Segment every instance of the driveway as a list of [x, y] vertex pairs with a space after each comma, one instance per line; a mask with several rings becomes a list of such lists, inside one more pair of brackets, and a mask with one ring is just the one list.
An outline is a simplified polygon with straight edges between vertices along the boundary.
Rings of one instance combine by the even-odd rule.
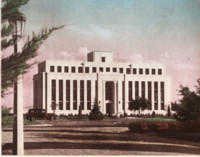
[[[76, 120], [68, 120], [60, 119], [56, 122], [46, 121], [38, 121], [41, 123], [39, 125], [27, 126], [24, 129], [24, 137], [25, 155], [185, 155], [200, 154], [200, 134], [180, 134], [178, 135], [174, 133], [169, 134], [147, 133], [143, 134], [137, 133], [129, 133], [127, 125], [130, 120], [128, 119], [111, 119], [100, 121]], [[3, 143], [3, 155], [11, 154], [12, 144], [12, 133], [11, 129], [4, 129], [2, 137]]]

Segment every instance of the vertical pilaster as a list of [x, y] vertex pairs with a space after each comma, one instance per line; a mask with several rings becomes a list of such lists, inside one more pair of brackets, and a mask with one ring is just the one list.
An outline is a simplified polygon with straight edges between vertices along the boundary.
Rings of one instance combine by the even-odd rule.
[[122, 95], [122, 90], [123, 92], [122, 87], [122, 81], [118, 81], [118, 89], [117, 87], [118, 99], [117, 103], [118, 109], [118, 113], [121, 113], [119, 112], [123, 113], [122, 106], [123, 106]]
[[[45, 99], [46, 95], [45, 84], [45, 74], [46, 73], [42, 72], [42, 99], [41, 97], [42, 101], [42, 105], [41, 103], [42, 107], [42, 109], [45, 109], [45, 104], [46, 104], [45, 100], [47, 99]], [[36, 90], [36, 92], [37, 92], [37, 91]]]
[[129, 112], [128, 111], [128, 81], [126, 77], [126, 75], [124, 75], [124, 81], [125, 85], [124, 87], [125, 89], [124, 90], [125, 94], [124, 92], [125, 96], [125, 103], [124, 101], [125, 109], [125, 113]]
[[105, 107], [106, 103], [105, 105], [106, 96], [106, 92], [105, 87], [106, 82], [104, 81], [102, 81], [102, 83], [101, 90], [100, 90], [102, 94], [99, 100], [101, 101], [102, 100], [101, 104], [102, 108], [102, 111], [105, 115], [106, 112]]
[[46, 89], [47, 95], [47, 103], [46, 108], [47, 112], [52, 112], [52, 106], [51, 108], [52, 102], [52, 80], [50, 76], [49, 75], [49, 74], [46, 75], [47, 79], [47, 85]]
[[113, 84], [114, 86], [113, 91], [114, 89], [113, 94], [114, 94], [113, 101], [113, 109], [115, 115], [117, 112], [117, 92], [116, 94], [117, 89], [116, 84], [117, 86], [117, 81], [114, 81]]

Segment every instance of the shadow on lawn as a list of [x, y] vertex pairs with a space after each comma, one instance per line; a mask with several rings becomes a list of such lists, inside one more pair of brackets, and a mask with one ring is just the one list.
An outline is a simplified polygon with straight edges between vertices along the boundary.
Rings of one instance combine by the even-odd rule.
[[[74, 130], [43, 130], [42, 133], [40, 129], [34, 134], [41, 136], [40, 138], [48, 139], [49, 142], [25, 142], [25, 150], [28, 149], [36, 150], [37, 149], [90, 149], [109, 150], [132, 151], [137, 151], [160, 152], [166, 152], [194, 154], [200, 154], [200, 147], [197, 143], [198, 148], [193, 145], [185, 144], [180, 141], [175, 140], [170, 142], [170, 138], [169, 140], [167, 136], [167, 140], [159, 137], [164, 135], [158, 134], [151, 134], [131, 133], [127, 132], [117, 133], [109, 133], [101, 131]], [[12, 149], [12, 143], [8, 143], [3, 146], [4, 151]], [[69, 134], [59, 134], [64, 132]], [[67, 141], [60, 142], [60, 140], [65, 140]], [[70, 133], [75, 133], [71, 135]], [[165, 134], [164, 138], [167, 135]], [[173, 137], [175, 137], [175, 133]], [[39, 132], [40, 130], [41, 134]]]
[[[86, 142], [80, 143], [76, 141], [72, 142], [25, 142], [25, 150], [28, 149], [91, 149], [108, 150], [112, 150], [131, 151], [140, 151], [159, 152], [166, 152], [181, 153], [196, 154], [200, 154], [200, 150], [196, 148], [185, 148], [178, 146], [173, 146], [157, 144], [138, 144], [114, 143], [116, 142], [110, 143], [105, 143], [107, 142], [99, 143], [84, 143]], [[12, 144], [11, 143], [7, 143], [9, 144], [4, 145], [4, 150], [7, 150], [12, 148]]]

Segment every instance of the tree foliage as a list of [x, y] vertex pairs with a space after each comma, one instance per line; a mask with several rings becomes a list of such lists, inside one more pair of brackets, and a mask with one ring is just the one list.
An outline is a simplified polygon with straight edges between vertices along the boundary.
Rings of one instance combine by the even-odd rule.
[[[13, 82], [17, 79], [20, 74], [25, 74], [28, 70], [33, 64], [28, 63], [27, 61], [33, 58], [37, 55], [37, 51], [42, 43], [47, 39], [52, 32], [61, 28], [65, 26], [61, 26], [59, 27], [55, 27], [48, 29], [43, 29], [37, 34], [36, 35], [33, 33], [32, 37], [28, 37], [27, 40], [22, 49], [22, 52], [16, 53], [6, 57], [2, 58], [1, 63], [2, 61], [2, 77], [1, 81], [2, 87], [1, 95], [2, 97], [5, 95], [8, 88], [13, 86]], [[21, 37], [17, 37], [16, 39], [12, 38], [12, 34], [14, 30], [14, 26], [13, 25], [15, 21], [19, 19], [23, 21], [24, 20], [25, 22], [26, 18], [25, 16], [20, 10], [21, 6], [27, 4], [29, 0], [4, 0], [2, 6], [1, 11], [2, 9], [2, 21], [1, 38], [2, 36], [1, 43], [1, 49], [3, 50], [15, 44]]]
[[100, 110], [100, 109], [97, 103], [95, 103], [94, 106], [89, 115], [89, 120], [103, 120], [104, 117], [101, 111]]
[[138, 110], [140, 115], [140, 110], [150, 109], [151, 107], [151, 102], [148, 100], [142, 97], [138, 97], [134, 100], [133, 98], [132, 101], [129, 102], [129, 110], [132, 110], [130, 111], [134, 110]]
[[175, 110], [177, 113], [177, 117], [179, 120], [186, 121], [196, 121], [200, 120], [200, 95], [199, 91], [200, 87], [200, 79], [198, 79], [197, 83], [199, 84], [196, 87], [196, 93], [195, 91], [191, 91], [188, 87], [180, 86], [180, 88], [179, 92], [182, 97], [179, 102], [176, 102], [171, 105], [175, 105]]

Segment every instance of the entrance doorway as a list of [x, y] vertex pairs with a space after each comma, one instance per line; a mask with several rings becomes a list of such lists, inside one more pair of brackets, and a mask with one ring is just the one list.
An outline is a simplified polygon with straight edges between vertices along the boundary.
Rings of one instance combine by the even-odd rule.
[[109, 114], [110, 115], [114, 113], [114, 102], [113, 104], [114, 100], [113, 102], [114, 98], [114, 83], [111, 81], [107, 81], [105, 84], [105, 97], [106, 101], [105, 99], [106, 114]]
[[106, 114], [111, 115], [112, 114], [111, 110], [112, 111], [111, 105], [113, 104], [111, 103], [106, 103]]

